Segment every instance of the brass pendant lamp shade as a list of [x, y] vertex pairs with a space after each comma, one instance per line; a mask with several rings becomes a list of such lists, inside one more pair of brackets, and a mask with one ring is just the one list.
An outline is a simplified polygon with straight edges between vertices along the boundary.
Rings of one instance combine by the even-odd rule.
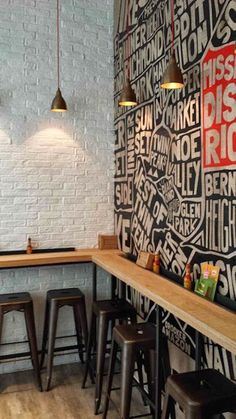
[[183, 77], [180, 69], [176, 61], [175, 55], [176, 54], [172, 53], [169, 63], [164, 73], [160, 84], [162, 88], [169, 89], [176, 89], [183, 88], [184, 86]]
[[124, 87], [121, 93], [119, 102], [119, 106], [124, 106], [126, 107], [131, 106], [135, 106], [138, 104], [135, 93], [131, 86], [130, 81], [128, 78], [125, 83]]
[[174, 29], [174, 0], [170, 0], [171, 12], [172, 35], [172, 47], [171, 45], [172, 53], [170, 59], [170, 60], [161, 80], [160, 87], [166, 89], [179, 89], [184, 87], [184, 83], [182, 74], [180, 69], [176, 61], [176, 59], [174, 49], [174, 40], [175, 36]]
[[67, 111], [67, 106], [65, 101], [63, 97], [62, 96], [60, 88], [60, 54], [59, 35], [59, 0], [57, 0], [57, 74], [58, 88], [55, 96], [52, 102], [51, 107], [51, 111], [54, 112], [63, 112]]
[[[131, 85], [130, 80], [130, 62], [131, 44], [131, 40], [129, 36], [130, 24], [130, 17], [128, 14], [126, 32], [127, 41], [126, 39], [127, 46], [125, 50], [127, 61], [127, 68], [125, 72], [124, 71], [124, 76], [125, 82], [122, 89], [118, 103], [120, 107], [121, 106], [126, 107], [135, 106], [138, 104], [135, 93]], [[131, 0], [128, 0], [128, 10], [130, 10], [130, 4]]]
[[67, 111], [67, 106], [65, 101], [63, 97], [62, 96], [60, 88], [58, 88], [55, 96], [52, 102], [51, 109], [51, 111], [56, 112], [63, 112]]

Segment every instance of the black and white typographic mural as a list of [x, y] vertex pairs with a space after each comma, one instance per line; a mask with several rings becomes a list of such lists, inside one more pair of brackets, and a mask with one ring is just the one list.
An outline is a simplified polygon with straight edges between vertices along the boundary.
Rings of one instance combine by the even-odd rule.
[[[115, 153], [115, 225], [121, 248], [134, 256], [141, 250], [160, 253], [162, 267], [181, 277], [188, 262], [192, 265], [194, 279], [199, 276], [201, 262], [208, 261], [220, 266], [220, 277], [217, 293], [231, 300], [236, 300], [236, 53], [236, 0], [174, 0], [174, 46], [176, 57], [184, 78], [184, 88], [175, 91], [160, 88], [160, 81], [171, 54], [172, 28], [170, 4], [169, 0], [115, 0], [114, 60], [115, 82], [115, 130], [116, 134]], [[189, 326], [165, 312], [163, 316], [163, 331], [176, 346], [190, 357], [194, 357], [194, 345], [193, 332]], [[236, 381], [236, 357], [206, 339], [203, 364], [219, 369], [232, 379]], [[128, 73], [139, 104], [132, 108], [118, 107], [118, 99]], [[134, 302], [143, 317], [147, 319], [153, 309], [151, 302], [131, 290], [127, 290], [127, 298]]]

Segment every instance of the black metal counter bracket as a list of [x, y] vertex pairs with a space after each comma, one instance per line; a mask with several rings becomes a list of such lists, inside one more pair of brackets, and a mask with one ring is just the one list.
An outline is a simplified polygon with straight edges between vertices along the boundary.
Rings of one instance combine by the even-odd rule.
[[156, 305], [156, 363], [155, 384], [155, 419], [160, 419], [161, 417], [161, 364], [160, 359], [161, 361], [162, 341], [162, 327], [161, 320], [162, 322], [161, 315], [161, 307], [158, 305]]

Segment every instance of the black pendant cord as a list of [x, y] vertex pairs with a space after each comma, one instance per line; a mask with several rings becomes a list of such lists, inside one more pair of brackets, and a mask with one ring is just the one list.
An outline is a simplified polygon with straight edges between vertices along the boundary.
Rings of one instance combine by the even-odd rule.
[[171, 18], [172, 34], [172, 53], [174, 53], [174, 39], [175, 35], [174, 20], [174, 0], [171, 0]]
[[60, 19], [59, 12], [60, 14], [59, 5], [59, 0], [57, 0], [57, 72], [58, 88], [60, 88], [60, 55], [59, 57], [60, 51], [60, 39], [59, 35], [60, 35], [59, 31], [60, 27], [59, 23]]
[[126, 81], [130, 78], [129, 61], [129, 18], [130, 0], [128, 0], [127, 5], [127, 14], [126, 24], [126, 28], [125, 33], [126, 31], [126, 36], [124, 52], [124, 58], [123, 60], [125, 64], [125, 58], [127, 61], [127, 66], [125, 66], [124, 71], [124, 81]]
[[67, 111], [67, 106], [65, 101], [63, 97], [62, 96], [60, 88], [60, 4], [59, 0], [57, 0], [57, 9], [56, 14], [57, 12], [56, 18], [57, 40], [57, 49], [56, 47], [57, 53], [57, 82], [57, 91], [52, 103], [51, 108], [52, 112], [63, 112]]
[[130, 39], [129, 34], [130, 18], [129, 12], [130, 8], [130, 0], [128, 2], [128, 10], [127, 27], [127, 53], [128, 63], [128, 67], [127, 72], [128, 78], [130, 81], [130, 56], [129, 58], [130, 52]]

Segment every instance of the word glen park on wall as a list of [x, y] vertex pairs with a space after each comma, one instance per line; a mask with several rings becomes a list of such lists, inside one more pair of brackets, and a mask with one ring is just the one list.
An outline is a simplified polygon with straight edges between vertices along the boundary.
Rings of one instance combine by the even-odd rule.
[[[160, 89], [160, 81], [170, 56], [172, 37], [170, 3], [166, 0], [116, 0], [115, 9], [114, 57], [115, 79], [115, 129], [116, 133], [115, 156], [115, 225], [122, 249], [134, 255], [140, 250], [151, 252], [160, 252], [162, 267], [182, 277], [187, 262], [191, 263], [195, 280], [199, 275], [201, 262], [207, 261], [220, 266], [220, 278], [217, 293], [235, 301], [236, 293], [236, 56], [234, 52], [236, 36], [236, 13], [235, 0], [174, 0], [174, 25], [175, 33], [174, 46], [177, 60], [183, 74], [185, 87], [179, 91]], [[190, 356], [194, 356], [194, 337], [193, 330], [165, 311], [163, 317], [163, 331], [175, 345]], [[236, 358], [224, 349], [205, 339], [203, 364], [223, 371], [229, 378], [236, 380]], [[139, 104], [133, 108], [124, 108], [117, 106], [127, 70]], [[153, 308], [151, 302], [128, 288], [127, 297], [134, 303], [143, 318], [148, 318]]]

